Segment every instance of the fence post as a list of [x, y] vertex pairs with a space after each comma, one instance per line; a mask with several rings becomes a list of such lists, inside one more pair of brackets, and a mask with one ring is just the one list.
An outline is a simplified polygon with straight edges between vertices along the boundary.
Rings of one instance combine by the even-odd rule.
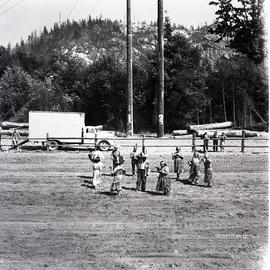
[[94, 144], [94, 149], [97, 150], [97, 133], [95, 133]]
[[145, 136], [143, 134], [142, 141], [142, 152], [144, 152], [145, 148]]
[[197, 132], [193, 131], [192, 136], [192, 151], [195, 151], [196, 149], [196, 133]]
[[49, 133], [46, 133], [46, 150], [49, 151]]
[[84, 144], [84, 128], [82, 128], [81, 133], [81, 143]]
[[246, 131], [242, 130], [242, 135], [241, 148], [241, 152], [244, 153], [245, 151], [245, 132]]

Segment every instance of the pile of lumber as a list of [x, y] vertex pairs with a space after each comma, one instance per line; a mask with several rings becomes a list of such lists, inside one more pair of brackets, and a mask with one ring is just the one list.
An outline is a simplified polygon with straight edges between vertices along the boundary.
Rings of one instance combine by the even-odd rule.
[[225, 129], [233, 127], [233, 123], [229, 121], [225, 122], [217, 123], [206, 124], [198, 125], [189, 125], [187, 128], [187, 130], [193, 132], [191, 131], [206, 130], [212, 130], [221, 129]]
[[29, 123], [24, 123], [12, 122], [4, 121], [4, 123], [3, 121], [1, 125], [3, 129], [4, 128], [19, 128], [17, 129], [24, 128], [29, 128]]
[[29, 125], [28, 123], [24, 123], [12, 122], [4, 121], [6, 122], [2, 122], [0, 126], [0, 135], [4, 135], [11, 136], [14, 130], [15, 129], [16, 129], [20, 136], [28, 136], [29, 134], [29, 129], [28, 131]]
[[186, 135], [188, 134], [188, 131], [186, 130], [174, 130], [172, 133], [173, 136], [177, 136]]
[[[178, 136], [190, 134], [194, 133], [198, 136], [201, 137], [207, 132], [210, 137], [212, 137], [216, 131], [217, 132], [219, 137], [223, 132], [227, 137], [242, 137], [242, 130], [238, 130], [231, 128], [233, 127], [233, 123], [229, 121], [226, 122], [216, 123], [197, 125], [189, 125], [186, 130], [174, 130], [172, 133], [173, 136]], [[253, 131], [245, 130], [245, 136], [248, 137], [255, 137], [257, 136], [257, 132]]]

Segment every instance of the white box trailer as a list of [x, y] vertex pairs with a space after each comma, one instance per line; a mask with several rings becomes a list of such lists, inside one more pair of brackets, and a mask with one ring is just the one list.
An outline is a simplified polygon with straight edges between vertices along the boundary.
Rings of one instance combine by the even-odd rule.
[[[96, 130], [94, 126], [85, 126], [85, 114], [81, 112], [61, 112], [39, 111], [29, 111], [29, 141], [43, 144], [48, 143], [49, 150], [56, 150], [60, 146], [64, 144], [90, 144], [94, 145], [95, 135], [97, 138], [97, 144], [101, 150], [109, 150], [114, 143], [106, 138], [101, 138], [103, 133]], [[111, 138], [114, 136], [114, 132], [110, 133], [106, 132], [106, 136]]]

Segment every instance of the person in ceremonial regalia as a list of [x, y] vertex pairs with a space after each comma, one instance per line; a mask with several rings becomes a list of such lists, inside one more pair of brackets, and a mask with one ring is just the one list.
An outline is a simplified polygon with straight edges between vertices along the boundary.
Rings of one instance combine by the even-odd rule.
[[191, 161], [189, 161], [190, 168], [190, 172], [189, 181], [193, 184], [198, 184], [199, 175], [200, 171], [200, 162], [199, 153], [195, 150], [192, 157]]
[[208, 185], [206, 186], [211, 187], [212, 183], [213, 174], [212, 163], [209, 157], [207, 151], [202, 159], [202, 160], [204, 164], [204, 182]]
[[120, 158], [121, 154], [120, 153], [119, 146], [117, 145], [115, 145], [111, 155], [111, 158], [113, 162], [113, 168], [114, 170], [118, 163], [119, 164], [120, 162]]
[[93, 164], [93, 171], [92, 184], [94, 188], [99, 189], [102, 182], [102, 169], [103, 165], [102, 160], [104, 159], [103, 155], [100, 151], [96, 150], [94, 151], [92, 151], [88, 156], [91, 162], [92, 160]]
[[174, 171], [176, 174], [176, 180], [180, 180], [180, 175], [184, 170], [184, 159], [182, 154], [181, 149], [180, 147], [176, 147], [176, 152], [172, 154], [172, 158], [174, 162]]
[[160, 163], [160, 167], [157, 167], [157, 171], [159, 172], [159, 175], [157, 183], [156, 190], [159, 191], [163, 192], [164, 195], [170, 195], [171, 189], [171, 181], [169, 172], [169, 168], [165, 161], [161, 161]]
[[149, 162], [147, 161], [147, 157], [146, 150], [144, 147], [143, 150], [138, 157], [137, 175], [136, 190], [137, 191], [142, 190], [140, 191], [145, 191], [146, 189], [146, 185], [147, 177], [149, 173], [150, 169]]
[[121, 184], [123, 180], [123, 178], [126, 173], [125, 169], [122, 166], [124, 160], [122, 156], [120, 156], [119, 161], [116, 162], [116, 166], [111, 173], [111, 174], [113, 177], [113, 182], [110, 189], [111, 192], [116, 192], [118, 196], [122, 196], [122, 189]]

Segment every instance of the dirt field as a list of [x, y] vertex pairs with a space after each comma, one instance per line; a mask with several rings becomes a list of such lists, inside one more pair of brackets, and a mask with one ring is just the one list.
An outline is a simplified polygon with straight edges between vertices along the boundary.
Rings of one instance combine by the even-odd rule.
[[[267, 243], [268, 225], [268, 154], [210, 153], [215, 173], [213, 188], [204, 188], [201, 178], [199, 186], [186, 185], [176, 180], [172, 185], [173, 191], [170, 197], [159, 195], [155, 192], [157, 173], [153, 172], [148, 179], [147, 192], [134, 192], [135, 180], [127, 174], [123, 183], [123, 197], [112, 196], [108, 191], [112, 180], [109, 175], [110, 153], [105, 154], [106, 158], [102, 191], [93, 190], [89, 183], [92, 170], [86, 152], [68, 151], [61, 151], [53, 153], [41, 151], [23, 151], [19, 153], [11, 152], [0, 152], [0, 168], [1, 176], [0, 199], [0, 269], [117, 269], [261, 269]], [[159, 165], [161, 151], [151, 150], [150, 161], [152, 168]], [[172, 149], [163, 148], [162, 153], [172, 167], [171, 155]], [[128, 157], [130, 149], [125, 148], [123, 151], [127, 161], [125, 165], [129, 174], [131, 170]], [[183, 178], [188, 178], [188, 168], [187, 164]], [[186, 150], [185, 157], [187, 162], [191, 154]]]

